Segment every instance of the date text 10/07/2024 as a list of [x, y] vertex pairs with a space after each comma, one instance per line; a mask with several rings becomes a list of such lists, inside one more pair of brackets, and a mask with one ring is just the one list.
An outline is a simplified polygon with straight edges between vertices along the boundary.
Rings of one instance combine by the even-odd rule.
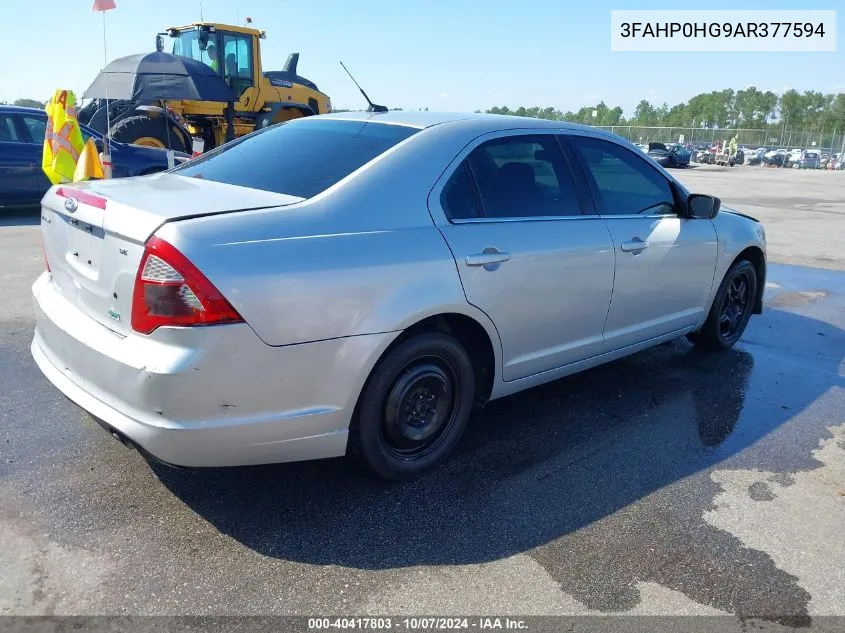
[[421, 630], [528, 630], [527, 623], [523, 620], [506, 617], [447, 618], [443, 617], [404, 617], [398, 618], [376, 617], [369, 618], [363, 617], [352, 617], [348, 618], [308, 618], [308, 630], [358, 629], [369, 630], [389, 630], [393, 629], [414, 631]]

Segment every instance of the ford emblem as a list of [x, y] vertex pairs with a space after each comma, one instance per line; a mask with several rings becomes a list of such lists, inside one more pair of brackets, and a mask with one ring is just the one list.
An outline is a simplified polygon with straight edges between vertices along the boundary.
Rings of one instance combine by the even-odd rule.
[[72, 213], [76, 212], [78, 208], [78, 201], [74, 198], [70, 197], [65, 199], [64, 203], [64, 207], [67, 212]]

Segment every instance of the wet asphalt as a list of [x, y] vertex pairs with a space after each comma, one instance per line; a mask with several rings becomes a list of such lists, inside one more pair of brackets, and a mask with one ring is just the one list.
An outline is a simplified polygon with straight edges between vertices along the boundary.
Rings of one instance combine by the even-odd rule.
[[845, 338], [845, 272], [771, 263], [764, 315], [754, 318], [737, 349], [721, 354], [698, 353], [684, 339], [493, 403], [475, 415], [456, 455], [440, 470], [418, 481], [398, 485], [374, 481], [347, 460], [216, 470], [178, 470], [150, 463], [117, 442], [47, 383], [29, 357], [32, 326], [27, 286], [42, 268], [35, 214], [0, 220], [0, 260], [6, 299], [0, 307], [0, 564], [0, 614], [108, 614], [581, 613], [734, 614], [803, 626], [819, 615], [845, 614]]

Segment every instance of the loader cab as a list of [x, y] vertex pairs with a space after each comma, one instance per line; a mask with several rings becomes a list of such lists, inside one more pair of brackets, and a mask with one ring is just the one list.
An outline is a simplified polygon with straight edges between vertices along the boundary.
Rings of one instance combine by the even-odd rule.
[[185, 56], [202, 62], [214, 69], [232, 89], [237, 100], [241, 98], [245, 91], [256, 85], [255, 78], [260, 75], [256, 41], [260, 34], [252, 29], [242, 29], [235, 27], [220, 28], [207, 24], [196, 24], [188, 27], [174, 28], [168, 29], [168, 34], [173, 41], [172, 54]]

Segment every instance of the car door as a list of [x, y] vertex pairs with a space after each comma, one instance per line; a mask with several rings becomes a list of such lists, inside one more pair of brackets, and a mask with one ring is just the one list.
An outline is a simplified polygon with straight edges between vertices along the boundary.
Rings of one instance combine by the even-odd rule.
[[235, 105], [239, 109], [249, 110], [254, 104], [258, 96], [258, 92], [254, 85], [253, 76], [253, 61], [252, 40], [250, 36], [237, 33], [223, 32], [221, 36], [223, 49], [223, 75], [226, 82], [232, 89], [237, 100]]
[[654, 165], [621, 143], [587, 134], [567, 134], [566, 139], [573, 149], [589, 181], [596, 207], [613, 239], [616, 255], [615, 277], [612, 300], [604, 330], [605, 350], [612, 351], [680, 330], [696, 324], [703, 318], [714, 279], [717, 255], [717, 236], [711, 220], [685, 218], [679, 212], [678, 195], [667, 177]]
[[0, 205], [16, 205], [29, 203], [38, 197], [35, 193], [35, 184], [36, 166], [31, 149], [28, 144], [24, 142], [24, 131], [14, 115], [7, 113], [0, 113]]
[[44, 140], [46, 132], [47, 119], [46, 115], [25, 114], [20, 116], [20, 120], [24, 125], [27, 137], [25, 140], [29, 146], [35, 166], [34, 189], [34, 195], [39, 198], [43, 196], [52, 184], [44, 172], [41, 168], [43, 153]]
[[431, 213], [454, 255], [467, 300], [489, 316], [501, 337], [504, 381], [514, 380], [594, 356], [602, 349], [602, 327], [608, 310], [614, 274], [613, 247], [608, 231], [598, 216], [584, 214], [583, 185], [579, 193], [570, 165], [553, 130], [546, 133], [514, 131], [483, 136], [465, 148], [432, 191], [430, 205]]

